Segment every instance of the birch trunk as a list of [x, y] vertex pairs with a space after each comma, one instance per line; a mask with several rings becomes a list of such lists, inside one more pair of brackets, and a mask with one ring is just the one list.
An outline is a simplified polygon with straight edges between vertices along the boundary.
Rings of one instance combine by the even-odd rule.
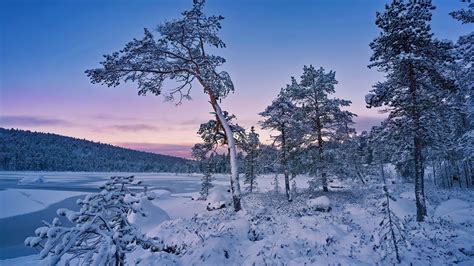
[[241, 192], [239, 180], [237, 158], [237, 154], [235, 142], [232, 131], [217, 101], [210, 101], [220, 122], [224, 130], [226, 136], [227, 142], [229, 149], [229, 153], [231, 169], [231, 177], [230, 179], [232, 196], [233, 200], [234, 210], [237, 212], [242, 209], [241, 204]]

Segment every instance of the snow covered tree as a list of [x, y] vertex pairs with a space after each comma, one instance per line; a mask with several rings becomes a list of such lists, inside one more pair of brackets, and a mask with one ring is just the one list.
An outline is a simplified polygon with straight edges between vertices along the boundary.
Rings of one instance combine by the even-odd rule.
[[246, 137], [246, 141], [243, 149], [246, 153], [245, 160], [246, 161], [245, 166], [245, 178], [244, 183], [248, 185], [248, 190], [251, 194], [255, 188], [257, 184], [256, 179], [256, 175], [258, 170], [257, 159], [258, 158], [260, 145], [259, 134], [255, 132], [254, 126], [252, 126], [249, 133]]
[[328, 165], [330, 172], [334, 173], [337, 176], [344, 176], [360, 180], [363, 184], [367, 183], [365, 179], [369, 169], [366, 167], [370, 164], [371, 150], [368, 144], [368, 134], [364, 131], [360, 135], [356, 135], [355, 132], [350, 134], [341, 134], [341, 137], [327, 145], [332, 155], [332, 161]]
[[462, 2], [464, 2], [469, 3], [467, 9], [463, 9], [451, 12], [450, 15], [454, 18], [462, 22], [463, 24], [474, 23], [474, 3], [471, 3], [471, 0], [462, 0]]
[[[447, 95], [443, 99], [443, 103], [442, 108], [436, 112], [437, 120], [442, 121], [441, 126], [436, 131], [439, 136], [426, 150], [426, 162], [431, 165], [432, 170], [431, 174], [436, 185], [446, 187], [451, 187], [456, 183], [461, 187], [469, 187], [472, 182], [471, 174], [473, 170], [474, 136], [472, 133], [474, 128], [474, 92], [474, 73], [472, 70], [472, 63], [474, 59], [474, 33], [470, 33], [460, 37], [455, 45], [454, 54], [455, 61], [443, 70], [444, 75], [454, 78], [457, 90]], [[473, 17], [474, 4], [469, 4], [468, 9], [457, 11], [450, 13], [454, 18], [459, 20], [464, 24], [471, 24], [474, 22]]]
[[211, 166], [211, 159], [208, 155], [213, 148], [211, 144], [207, 143], [198, 143], [193, 146], [192, 151], [192, 156], [198, 161], [200, 166], [200, 170], [203, 175], [201, 179], [201, 188], [200, 193], [201, 197], [199, 199], [205, 200], [209, 194], [209, 190], [213, 187], [212, 181], [214, 180], [212, 175]]
[[390, 201], [396, 201], [396, 199], [390, 195], [386, 182], [385, 178], [382, 174], [383, 184], [383, 190], [384, 196], [380, 203], [380, 209], [383, 210], [383, 218], [379, 225], [379, 241], [378, 248], [382, 249], [384, 258], [389, 254], [392, 249], [395, 254], [396, 262], [401, 264], [400, 249], [400, 245], [402, 245], [405, 240], [405, 232], [404, 228], [403, 223], [395, 214], [390, 207]]
[[279, 134], [273, 137], [276, 144], [277, 142], [280, 149], [280, 157], [279, 155], [280, 164], [283, 170], [285, 181], [285, 191], [288, 201], [292, 201], [292, 195], [291, 197], [289, 174], [290, 176], [289, 165], [289, 151], [294, 141], [294, 136], [301, 133], [301, 129], [299, 125], [299, 121], [295, 118], [299, 111], [297, 107], [293, 104], [286, 93], [282, 89], [277, 98], [273, 101], [271, 105], [267, 106], [265, 110], [259, 114], [265, 119], [260, 122], [262, 129], [278, 130]]
[[[159, 95], [166, 93], [165, 98], [170, 101], [177, 100], [179, 104], [184, 99], [190, 99], [190, 91], [195, 80], [201, 85], [208, 96], [219, 126], [223, 128], [230, 152], [231, 176], [231, 188], [235, 212], [241, 209], [241, 199], [237, 160], [237, 152], [232, 130], [226, 120], [219, 104], [221, 100], [235, 89], [228, 72], [217, 70], [226, 60], [222, 57], [208, 53], [215, 48], [224, 48], [225, 44], [218, 35], [221, 25], [222, 16], [206, 16], [203, 11], [205, 0], [194, 0], [192, 9], [182, 12], [182, 17], [162, 24], [157, 27], [158, 39], [151, 30], [145, 29], [144, 39], [135, 39], [130, 42], [121, 50], [110, 55], [106, 55], [101, 68], [85, 71], [93, 83], [101, 83], [110, 86], [117, 86], [122, 82], [132, 81], [138, 83], [139, 95], [144, 95], [148, 93]], [[166, 92], [162, 91], [167, 80], [175, 81], [177, 86]]]
[[27, 246], [42, 248], [40, 254], [41, 258], [48, 259], [49, 265], [55, 265], [61, 262], [67, 265], [73, 262], [86, 265], [126, 265], [126, 254], [134, 251], [138, 246], [158, 252], [160, 249], [134, 225], [129, 222], [127, 216], [133, 213], [137, 213], [146, 216], [139, 205], [141, 197], [130, 191], [130, 186], [137, 186], [141, 182], [134, 182], [134, 176], [125, 177], [115, 176], [104, 185], [100, 193], [87, 195], [84, 200], [77, 200], [81, 207], [79, 211], [73, 211], [65, 209], [59, 209], [57, 213], [65, 218], [75, 226], [69, 227], [63, 226], [60, 218], [56, 217], [51, 223], [44, 222], [45, 226], [35, 230], [36, 237], [29, 237], [24, 241]]
[[[201, 124], [199, 129], [197, 133], [206, 144], [210, 145], [212, 149], [216, 149], [219, 146], [228, 146], [228, 140], [224, 129], [221, 124], [218, 120], [211, 119], [207, 122]], [[227, 111], [222, 111], [224, 119], [229, 126], [232, 131], [234, 142], [238, 147], [243, 147], [245, 144], [245, 129], [235, 122], [236, 116], [228, 113]]]
[[303, 67], [303, 73], [301, 77], [301, 81], [298, 83], [295, 78], [292, 78], [292, 82], [285, 90], [291, 100], [297, 104], [302, 110], [304, 122], [311, 127], [307, 132], [307, 142], [317, 149], [317, 167], [318, 172], [321, 176], [323, 187], [323, 191], [328, 191], [327, 170], [327, 161], [325, 157], [325, 143], [336, 139], [343, 128], [349, 131], [349, 126], [352, 122], [352, 118], [356, 114], [340, 109], [350, 105], [351, 101], [334, 98], [329, 98], [329, 95], [334, 93], [337, 82], [334, 71], [326, 72], [323, 67], [316, 69], [311, 65]]
[[279, 165], [279, 153], [277, 149], [274, 145], [269, 145], [261, 144], [260, 149], [259, 155], [257, 159], [260, 171], [263, 173], [274, 173], [278, 171]]
[[[474, 31], [468, 34], [460, 37], [455, 46], [455, 62], [450, 67], [446, 75], [454, 77], [458, 90], [448, 96], [445, 100], [445, 104], [447, 108], [443, 108], [443, 113], [446, 122], [442, 128], [444, 134], [441, 143], [444, 144], [433, 148], [435, 155], [432, 159], [433, 175], [435, 177], [435, 169], [438, 164], [438, 176], [443, 176], [443, 173], [449, 173], [449, 175], [441, 180], [446, 180], [449, 186], [453, 184], [453, 180], [446, 179], [457, 179], [460, 187], [464, 184], [467, 188], [472, 181], [474, 154], [474, 72], [471, 67], [474, 61]], [[460, 21], [464, 24], [470, 24], [474, 23], [474, 4], [469, 1], [468, 10], [461, 10], [450, 13], [455, 19]]]
[[[227, 144], [227, 140], [225, 132], [218, 121], [212, 119], [207, 122], [201, 124], [197, 133], [204, 142], [200, 144], [196, 144], [193, 148], [192, 155], [201, 163], [201, 171], [203, 174], [201, 185], [201, 196], [204, 200], [207, 197], [209, 190], [212, 186], [212, 173], [211, 169], [212, 159], [216, 157], [216, 150], [219, 146], [223, 146]], [[242, 146], [245, 141], [245, 130], [237, 124], [234, 124], [233, 120], [235, 119], [235, 115], [229, 115], [227, 111], [222, 111], [226, 121], [233, 132], [233, 136], [238, 146]], [[231, 178], [231, 184], [233, 184], [233, 180]], [[212, 158], [208, 157], [212, 155], [214, 156]], [[237, 158], [239, 158], [238, 154]]]
[[386, 73], [386, 81], [377, 83], [366, 97], [366, 102], [369, 107], [387, 106], [390, 112], [388, 119], [394, 129], [392, 133], [398, 136], [400, 148], [411, 151], [410, 161], [413, 161], [414, 166], [417, 216], [417, 221], [423, 221], [426, 214], [426, 208], [424, 192], [424, 170], [423, 149], [431, 140], [434, 136], [430, 130], [436, 126], [433, 111], [440, 107], [445, 90], [454, 89], [454, 83], [443, 75], [440, 69], [453, 60], [451, 51], [452, 47], [451, 43], [435, 40], [429, 25], [434, 7], [429, 0], [395, 0], [385, 6], [385, 12], [376, 14], [376, 25], [381, 29], [381, 33], [370, 45], [373, 53], [369, 67], [374, 67], [381, 71]]

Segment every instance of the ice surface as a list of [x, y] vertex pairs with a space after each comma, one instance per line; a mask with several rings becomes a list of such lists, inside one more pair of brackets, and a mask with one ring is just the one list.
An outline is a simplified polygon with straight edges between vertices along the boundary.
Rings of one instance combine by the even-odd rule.
[[46, 181], [44, 177], [42, 176], [28, 176], [23, 178], [19, 181], [18, 182], [19, 185], [28, 185], [41, 184], [46, 183]]
[[79, 195], [84, 195], [84, 192], [60, 191], [30, 189], [7, 189], [5, 190], [0, 190], [0, 219], [28, 213], [38, 211], [46, 208], [50, 205], [61, 201], [67, 198]]

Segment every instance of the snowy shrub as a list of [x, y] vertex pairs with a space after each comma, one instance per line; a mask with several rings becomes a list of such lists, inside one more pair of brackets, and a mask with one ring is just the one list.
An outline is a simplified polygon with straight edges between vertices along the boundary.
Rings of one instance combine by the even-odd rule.
[[18, 181], [18, 185], [30, 185], [41, 184], [46, 183], [45, 178], [42, 176], [36, 176], [34, 177], [25, 177]]
[[314, 199], [310, 199], [307, 201], [307, 205], [312, 209], [316, 210], [317, 211], [323, 211], [327, 212], [331, 210], [330, 206], [330, 202], [329, 198], [325, 196], [322, 196]]
[[403, 222], [393, 211], [390, 207], [391, 201], [396, 201], [396, 199], [390, 195], [387, 187], [384, 183], [383, 187], [384, 195], [384, 199], [380, 202], [379, 206], [382, 211], [383, 209], [383, 217], [379, 225], [379, 244], [375, 247], [380, 249], [382, 254], [382, 259], [386, 259], [390, 254], [394, 254], [397, 262], [399, 263], [401, 262], [400, 253], [400, 245], [404, 244], [406, 239], [405, 236], [405, 230]]
[[216, 210], [219, 209], [224, 208], [229, 205], [230, 205], [230, 191], [227, 187], [221, 186], [216, 186], [209, 190], [209, 194], [206, 201], [207, 205], [206, 207], [208, 211]]
[[126, 254], [135, 250], [137, 246], [154, 251], [159, 250], [140, 230], [139, 228], [129, 222], [128, 215], [133, 213], [145, 216], [140, 206], [140, 197], [130, 191], [129, 187], [139, 185], [141, 182], [134, 182], [134, 176], [124, 177], [114, 176], [102, 188], [100, 193], [87, 195], [85, 199], [76, 201], [81, 207], [79, 211], [64, 209], [58, 209], [57, 213], [60, 217], [64, 217], [74, 226], [66, 226], [62, 225], [61, 219], [57, 217], [53, 219], [52, 223], [43, 222], [45, 226], [35, 229], [35, 237], [27, 237], [24, 245], [41, 248], [40, 255], [42, 259], [48, 259], [49, 264], [54, 265], [60, 262], [67, 264], [74, 262], [87, 265], [123, 265], [126, 261]]

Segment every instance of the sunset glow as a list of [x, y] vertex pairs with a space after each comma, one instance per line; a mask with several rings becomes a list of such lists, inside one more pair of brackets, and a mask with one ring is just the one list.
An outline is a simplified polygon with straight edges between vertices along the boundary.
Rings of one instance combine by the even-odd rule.
[[[199, 86], [195, 86], [191, 94], [193, 100], [178, 105], [164, 102], [163, 97], [148, 96], [139, 97], [134, 84], [127, 84], [114, 88], [91, 84], [84, 73], [86, 69], [97, 67], [103, 55], [120, 49], [129, 39], [142, 37], [144, 27], [152, 28], [159, 23], [175, 17], [190, 1], [57, 1], [16, 1], [6, 0], [1, 5], [0, 126], [61, 134], [142, 150], [185, 157], [189, 157], [191, 145], [199, 141], [196, 132], [200, 124], [212, 118], [208, 101]], [[350, 111], [358, 114], [356, 129], [366, 130], [380, 122], [383, 116], [375, 110], [366, 108], [363, 97], [382, 75], [367, 68], [371, 52], [368, 43], [378, 34], [374, 22], [375, 12], [383, 8], [384, 1], [367, 0], [361, 1], [230, 1], [210, 1], [207, 5], [209, 13], [219, 13], [225, 16], [222, 35], [228, 47], [216, 52], [228, 59], [224, 67], [231, 75], [237, 91], [222, 103], [223, 109], [235, 114], [240, 124], [247, 128], [258, 123], [260, 118], [257, 114], [265, 108], [292, 76], [300, 76], [304, 63], [336, 71], [338, 83], [336, 96], [353, 101]], [[434, 12], [433, 29], [438, 38], [454, 39], [468, 31], [447, 14], [461, 5], [459, 1], [438, 1], [433, 4], [444, 3]], [[258, 130], [264, 142], [268, 142], [271, 133]]]

